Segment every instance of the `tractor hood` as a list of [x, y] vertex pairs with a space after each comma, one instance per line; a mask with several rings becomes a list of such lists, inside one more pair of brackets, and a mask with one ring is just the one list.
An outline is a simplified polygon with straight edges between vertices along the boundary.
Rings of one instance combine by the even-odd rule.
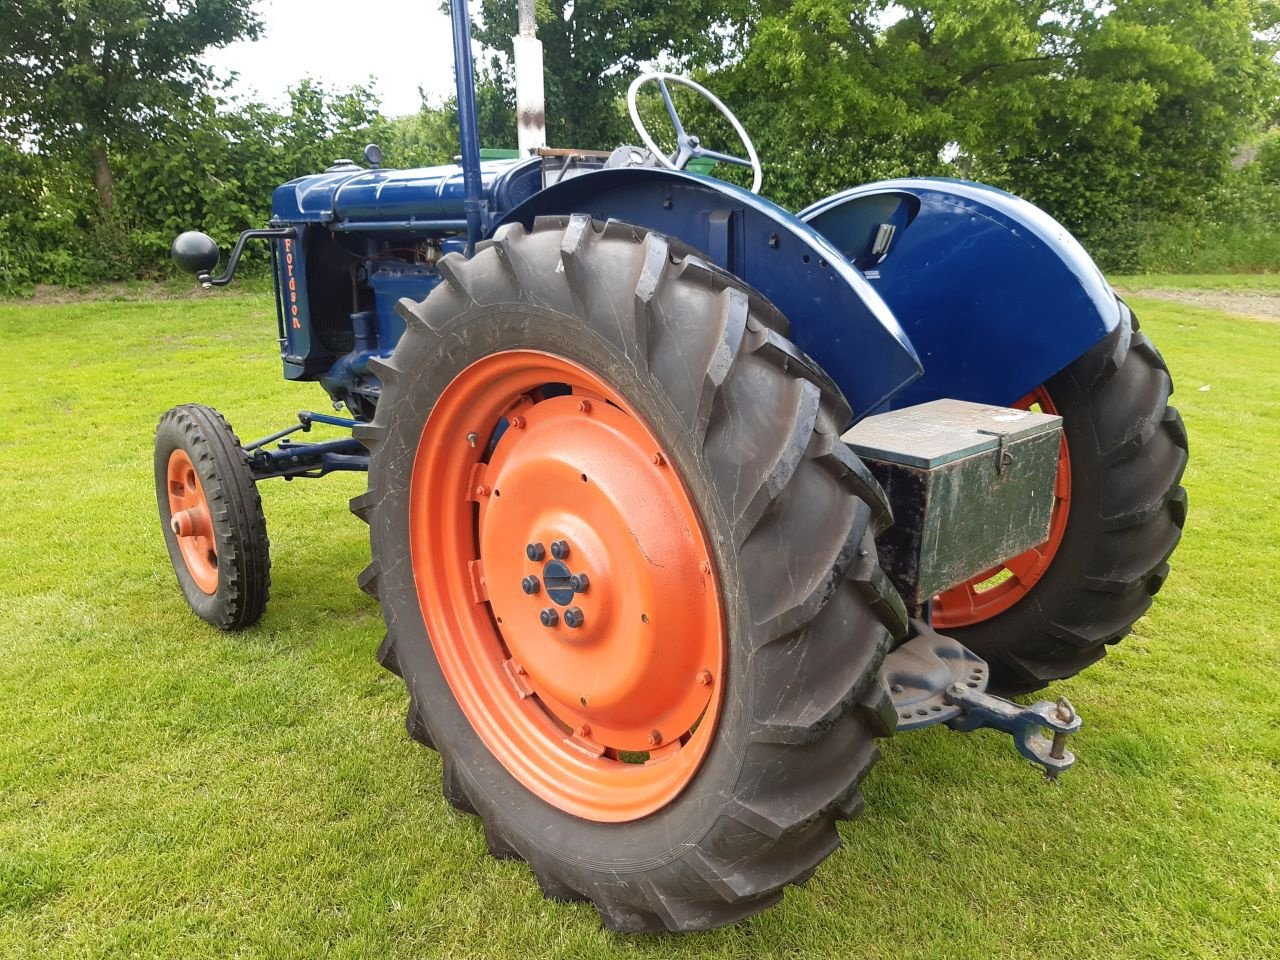
[[[444, 232], [465, 229], [463, 170], [460, 165], [452, 164], [403, 170], [365, 169], [353, 163], [340, 163], [319, 174], [297, 178], [277, 188], [273, 193], [272, 222], [287, 223], [319, 222], [333, 224], [341, 229], [428, 230], [435, 227]], [[480, 165], [485, 195], [491, 213], [507, 211], [541, 188], [540, 160], [530, 159], [485, 161]]]

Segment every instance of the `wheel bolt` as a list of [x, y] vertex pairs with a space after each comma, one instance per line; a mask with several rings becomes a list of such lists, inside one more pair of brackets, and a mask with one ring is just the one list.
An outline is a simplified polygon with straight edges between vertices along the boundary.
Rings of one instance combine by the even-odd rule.
[[535, 562], [539, 562], [543, 560], [546, 554], [545, 547], [540, 543], [529, 543], [526, 547], [526, 555], [528, 559]]
[[578, 727], [577, 734], [579, 737], [586, 738], [590, 736], [592, 731], [591, 725], [587, 723], [583, 723]]
[[517, 415], [509, 418], [508, 422], [510, 427], [516, 429], [523, 429], [526, 425], [526, 419], [522, 416]]
[[699, 567], [701, 573], [706, 574], [710, 573], [710, 563], [704, 560], [700, 562]]
[[589, 578], [586, 573], [571, 576], [569, 582], [571, 587], [575, 593], [584, 593], [588, 591], [590, 584]]
[[475, 489], [475, 494], [482, 497], [488, 495], [491, 489], [486, 485], [480, 484]]
[[702, 686], [710, 686], [713, 680], [713, 677], [710, 671], [704, 669], [698, 672], [696, 676], [696, 682]]
[[537, 577], [533, 576], [525, 576], [521, 582], [522, 591], [527, 595], [532, 595], [537, 593], [540, 588], [540, 583]]
[[565, 611], [564, 618], [566, 626], [573, 628], [578, 628], [582, 626], [584, 622], [584, 615], [580, 608], [574, 607], [570, 607]]
[[664, 741], [661, 732], [656, 729], [651, 731], [647, 738], [647, 742], [649, 746], [654, 747], [658, 746]]
[[550, 548], [553, 558], [560, 560], [566, 559], [569, 555], [570, 550], [567, 542], [563, 540], [557, 540], [552, 543]]
[[578, 402], [578, 408], [580, 412], [587, 413], [591, 412], [592, 406], [590, 400], [586, 399], [583, 399]]
[[559, 616], [555, 609], [551, 608], [545, 608], [540, 613], [540, 621], [543, 626], [548, 628], [556, 626], [559, 621]]
[[665, 463], [665, 459], [660, 452], [655, 452], [652, 456], [652, 462], [656, 465], [661, 466]]

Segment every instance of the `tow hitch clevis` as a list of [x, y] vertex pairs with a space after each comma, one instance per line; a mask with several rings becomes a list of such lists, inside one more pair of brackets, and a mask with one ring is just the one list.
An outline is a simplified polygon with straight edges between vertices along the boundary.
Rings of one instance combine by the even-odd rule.
[[986, 662], [956, 640], [939, 634], [923, 621], [911, 621], [911, 637], [887, 656], [882, 669], [896, 713], [899, 733], [944, 723], [953, 730], [967, 732], [986, 727], [1010, 733], [1020, 754], [1042, 768], [1051, 781], [1074, 764], [1074, 754], [1066, 748], [1066, 738], [1080, 729], [1083, 723], [1065, 697], [1054, 702], [1040, 701], [1027, 706], [985, 693], [990, 673]]

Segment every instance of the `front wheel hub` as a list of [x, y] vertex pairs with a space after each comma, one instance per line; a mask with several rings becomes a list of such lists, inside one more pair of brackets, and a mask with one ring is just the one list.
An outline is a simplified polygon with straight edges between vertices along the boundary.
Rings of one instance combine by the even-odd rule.
[[[713, 555], [696, 506], [671, 457], [628, 401], [582, 365], [547, 354], [513, 350], [483, 359], [464, 371], [445, 389], [429, 417], [415, 463], [411, 493], [412, 555], [423, 615], [443, 672], [469, 721], [501, 763], [534, 793], [572, 814], [602, 821], [627, 821], [654, 811], [675, 797], [695, 773], [714, 734], [721, 685], [703, 679], [723, 676], [726, 638]], [[473, 432], [491, 440], [471, 448], [462, 438]], [[517, 415], [524, 425], [508, 429]]]
[[170, 527], [177, 541], [183, 560], [192, 579], [201, 591], [210, 595], [216, 593], [218, 586], [218, 563], [214, 533], [206, 495], [191, 458], [185, 450], [178, 448], [171, 453], [167, 465], [166, 485], [170, 514]]

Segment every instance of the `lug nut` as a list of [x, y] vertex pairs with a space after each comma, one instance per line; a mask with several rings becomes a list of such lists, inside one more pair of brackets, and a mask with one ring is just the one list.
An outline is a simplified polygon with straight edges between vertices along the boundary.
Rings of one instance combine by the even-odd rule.
[[522, 591], [527, 595], [532, 595], [537, 593], [540, 588], [540, 583], [537, 577], [533, 576], [525, 576], [521, 582]]
[[526, 425], [526, 419], [522, 416], [517, 415], [509, 418], [508, 422], [510, 427], [516, 429], [523, 429]]
[[535, 562], [539, 562], [543, 560], [546, 554], [545, 547], [540, 543], [529, 543], [526, 547], [526, 555], [528, 559]]
[[550, 548], [553, 558], [560, 560], [566, 559], [569, 555], [570, 550], [567, 542], [563, 540], [557, 540], [552, 543]]
[[578, 410], [584, 413], [588, 413], [591, 411], [592, 407], [590, 400], [586, 399], [583, 399], [578, 402]]
[[551, 608], [545, 608], [540, 613], [540, 621], [543, 626], [548, 628], [556, 626], [559, 621], [559, 616], [555, 609]]
[[588, 575], [586, 573], [571, 576], [569, 582], [571, 587], [575, 593], [586, 593], [589, 589], [590, 583]]
[[710, 671], [704, 669], [698, 672], [696, 676], [696, 682], [702, 686], [710, 686], [713, 680], [713, 677]]
[[586, 738], [591, 735], [592, 729], [589, 723], [584, 722], [577, 728], [577, 735], [582, 738]]
[[661, 466], [666, 462], [664, 456], [659, 452], [655, 452], [651, 458], [654, 465]]
[[663, 742], [663, 738], [661, 732], [655, 729], [651, 731], [647, 738], [648, 746], [655, 747], [659, 745]]
[[580, 608], [574, 607], [570, 607], [565, 611], [564, 618], [566, 626], [573, 628], [578, 628], [582, 626], [584, 622], [584, 615]]

